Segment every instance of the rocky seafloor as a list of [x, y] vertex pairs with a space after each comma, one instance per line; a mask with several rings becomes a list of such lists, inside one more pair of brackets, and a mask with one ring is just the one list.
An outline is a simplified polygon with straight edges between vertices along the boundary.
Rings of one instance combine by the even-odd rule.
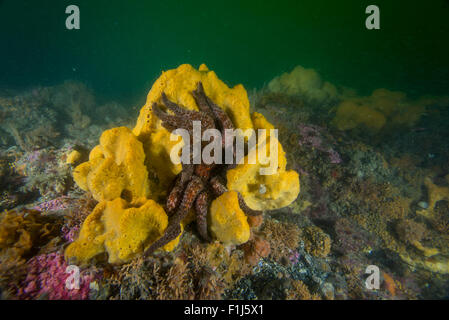
[[[333, 109], [287, 92], [256, 91], [250, 96], [252, 110], [263, 113], [279, 131], [279, 139], [286, 153], [289, 167], [300, 173], [301, 189], [298, 199], [287, 207], [264, 214], [263, 218], [254, 218], [251, 224], [256, 231], [249, 242], [236, 247], [225, 247], [218, 242], [206, 243], [199, 238], [194, 227], [188, 226], [174, 252], [157, 252], [147, 259], [139, 257], [124, 265], [116, 266], [105, 263], [86, 266], [81, 269], [79, 289], [67, 290], [66, 281], [70, 276], [64, 256], [64, 248], [77, 237], [82, 222], [97, 202], [73, 183], [72, 172], [75, 163], [68, 159], [74, 149], [86, 159], [90, 149], [97, 144], [102, 131], [118, 125], [132, 128], [137, 111], [114, 102], [99, 104], [93, 92], [81, 83], [69, 81], [57, 86], [33, 88], [22, 92], [0, 92], [0, 288], [2, 299], [343, 299], [449, 299], [449, 126], [449, 109], [447, 105], [434, 107], [410, 127], [374, 135], [360, 130], [354, 132], [339, 130], [332, 124]], [[372, 289], [366, 287], [366, 268], [371, 265], [378, 266], [380, 273], [380, 287]]]

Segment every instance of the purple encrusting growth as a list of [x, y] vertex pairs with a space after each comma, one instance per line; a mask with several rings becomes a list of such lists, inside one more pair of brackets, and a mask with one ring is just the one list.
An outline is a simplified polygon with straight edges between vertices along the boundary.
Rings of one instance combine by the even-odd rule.
[[68, 289], [66, 283], [69, 277], [73, 277], [73, 271], [67, 269], [68, 265], [64, 259], [63, 255], [59, 253], [50, 253], [36, 256], [29, 260], [27, 264], [27, 276], [18, 292], [19, 299], [28, 299], [47, 298], [51, 300], [84, 300], [89, 298], [90, 287], [90, 283], [94, 280], [95, 276], [88, 274], [80, 274], [79, 283], [79, 289]]
[[319, 126], [308, 124], [299, 124], [299, 132], [301, 136], [298, 143], [302, 146], [307, 146], [318, 150], [327, 153], [329, 157], [331, 163], [338, 164], [342, 162], [341, 155], [331, 146], [336, 143], [333, 141], [327, 141], [328, 139], [323, 138], [323, 129]]
[[78, 234], [78, 232], [80, 228], [79, 226], [75, 226], [71, 228], [67, 227], [68, 226], [63, 226], [61, 231], [62, 231], [63, 236], [64, 240], [65, 240], [70, 243], [74, 241]]
[[40, 211], [55, 211], [64, 210], [68, 208], [69, 206], [68, 202], [66, 201], [68, 198], [64, 196], [48, 201], [44, 202], [34, 207], [33, 209]]
[[48, 164], [53, 162], [56, 160], [54, 155], [47, 152], [43, 152], [42, 150], [36, 150], [28, 153], [25, 157], [28, 166], [33, 166], [46, 170], [48, 169]]
[[294, 251], [289, 257], [290, 262], [294, 265], [299, 263], [300, 259], [300, 253], [298, 251]]

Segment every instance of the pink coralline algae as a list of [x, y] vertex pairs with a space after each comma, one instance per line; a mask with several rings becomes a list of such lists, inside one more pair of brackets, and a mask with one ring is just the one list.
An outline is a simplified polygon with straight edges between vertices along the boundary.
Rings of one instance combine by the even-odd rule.
[[27, 154], [26, 158], [28, 162], [32, 162], [39, 161], [41, 155], [41, 151], [37, 150], [38, 151], [34, 151]]
[[338, 164], [342, 162], [342, 160], [339, 154], [339, 153], [332, 149], [330, 149], [327, 151], [330, 159], [330, 162], [334, 164]]
[[68, 208], [69, 207], [68, 198], [66, 197], [60, 197], [46, 202], [44, 202], [38, 205], [33, 208], [34, 210], [43, 211], [55, 211], [64, 210]]
[[330, 163], [337, 164], [343, 162], [338, 152], [332, 148], [332, 145], [336, 143], [331, 138], [326, 138], [324, 133], [324, 129], [315, 125], [311, 125], [299, 124], [299, 132], [301, 136], [299, 140], [299, 144], [303, 146], [307, 146], [328, 154]]
[[[63, 255], [58, 253], [51, 253], [33, 257], [28, 263], [28, 273], [18, 294], [19, 299], [35, 299], [64, 300], [84, 300], [89, 298], [90, 284], [94, 279], [94, 275], [84, 274], [81, 273], [79, 277], [79, 289], [74, 288], [69, 290], [70, 285], [74, 285], [73, 279], [76, 271], [70, 269], [64, 259]], [[70, 283], [67, 286], [66, 282]]]
[[62, 231], [64, 239], [69, 242], [73, 242], [75, 239], [78, 233], [79, 229], [79, 227], [77, 226], [70, 228], [67, 226], [63, 226], [61, 231]]
[[300, 253], [298, 251], [294, 251], [289, 257], [290, 262], [294, 265], [298, 263], [299, 263], [300, 257]]
[[56, 161], [55, 160], [55, 156], [49, 152], [45, 152], [41, 150], [37, 150], [35, 151], [29, 152], [25, 157], [24, 159], [26, 160], [27, 167], [32, 167], [41, 168], [39, 169], [47, 168], [48, 163]]
[[346, 218], [339, 218], [335, 223], [334, 228], [336, 235], [336, 240], [334, 243], [334, 248], [335, 250], [344, 254], [354, 253], [358, 253], [364, 249], [364, 248], [371, 247], [374, 245], [372, 237], [367, 231], [363, 229], [354, 222]]

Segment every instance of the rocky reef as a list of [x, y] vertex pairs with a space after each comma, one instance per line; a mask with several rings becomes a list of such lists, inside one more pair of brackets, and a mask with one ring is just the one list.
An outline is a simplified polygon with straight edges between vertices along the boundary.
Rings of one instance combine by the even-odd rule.
[[[0, 97], [0, 291], [4, 299], [386, 299], [423, 299], [448, 298], [449, 265], [449, 149], [447, 121], [449, 117], [448, 97], [410, 97], [402, 92], [378, 88], [368, 97], [326, 81], [317, 71], [300, 66], [275, 78], [264, 88], [248, 92], [242, 85], [230, 87], [203, 64], [198, 69], [186, 64], [163, 72], [153, 85], [139, 113], [112, 101], [102, 101], [83, 84], [71, 81], [56, 86], [35, 88], [22, 92], [1, 92]], [[255, 149], [247, 148], [239, 163], [213, 165], [202, 162], [189, 165], [172, 163], [171, 152], [176, 146], [188, 144], [181, 135], [172, 134], [177, 127], [192, 133], [195, 120], [205, 127], [216, 129], [226, 138], [226, 129], [278, 130], [277, 136], [270, 134], [255, 139], [255, 146], [267, 155], [277, 152], [277, 171], [269, 176], [260, 173], [269, 166], [257, 158]], [[376, 265], [380, 271], [380, 288], [373, 290], [366, 287], [366, 267]], [[66, 286], [74, 269], [79, 273], [79, 284], [74, 287]], [[226, 139], [222, 139], [215, 150], [226, 151]], [[248, 147], [251, 135], [242, 140]], [[199, 148], [203, 152], [208, 147], [203, 143]]]

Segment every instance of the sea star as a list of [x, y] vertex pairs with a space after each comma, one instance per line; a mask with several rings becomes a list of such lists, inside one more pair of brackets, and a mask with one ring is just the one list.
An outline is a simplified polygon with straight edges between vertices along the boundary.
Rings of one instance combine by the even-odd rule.
[[[146, 256], [175, 239], [181, 232], [180, 224], [191, 208], [195, 209], [197, 229], [203, 239], [210, 241], [207, 225], [207, 215], [210, 202], [213, 196], [217, 197], [227, 191], [225, 184], [226, 176], [226, 171], [235, 166], [235, 152], [233, 164], [204, 164], [182, 164], [182, 170], [176, 179], [173, 187], [167, 198], [165, 208], [169, 218], [169, 222], [164, 234], [145, 251]], [[201, 82], [199, 82], [196, 90], [191, 92], [199, 108], [199, 111], [188, 110], [169, 100], [166, 95], [162, 92], [162, 101], [166, 108], [171, 111], [173, 115], [164, 112], [156, 102], [152, 105], [154, 113], [162, 122], [162, 126], [170, 131], [180, 128], [187, 130], [192, 136], [193, 128], [193, 121], [201, 121], [201, 128], [210, 129], [215, 128], [221, 131], [222, 137], [221, 148], [226, 149], [230, 143], [234, 144], [234, 139], [225, 139], [225, 129], [234, 129], [234, 125], [228, 115], [206, 95]], [[247, 206], [242, 196], [238, 193], [240, 208], [248, 215], [261, 215], [261, 211], [253, 210]]]

